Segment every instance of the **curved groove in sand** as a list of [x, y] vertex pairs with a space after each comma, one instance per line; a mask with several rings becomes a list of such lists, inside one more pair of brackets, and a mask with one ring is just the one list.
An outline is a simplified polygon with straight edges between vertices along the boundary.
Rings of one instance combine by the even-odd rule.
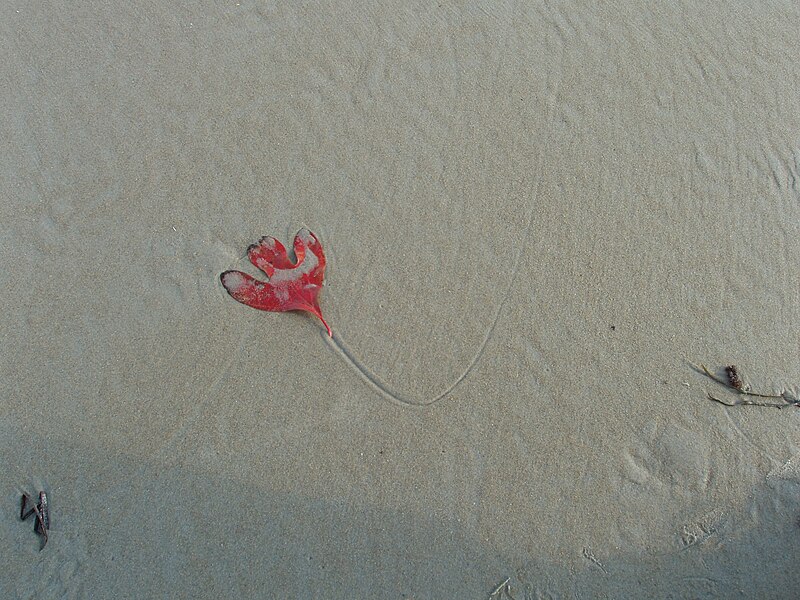
[[[501, 314], [509, 298], [514, 285], [521, 260], [527, 246], [532, 221], [535, 202], [538, 197], [544, 159], [540, 154], [535, 176], [533, 188], [522, 234], [522, 240], [516, 254], [507, 287], [482, 340], [475, 354], [458, 377], [443, 390], [430, 399], [409, 397], [388, 385], [353, 352], [338, 334], [328, 338], [328, 343], [333, 345], [344, 359], [351, 365], [367, 384], [384, 397], [397, 404], [415, 406], [430, 406], [443, 399], [455, 390], [467, 377], [477, 364], [494, 333]], [[547, 123], [552, 123], [557, 101], [557, 95], [561, 82], [559, 77], [549, 95]], [[548, 140], [544, 139], [541, 147], [546, 149]]]
[[[430, 399], [410, 397], [395, 389], [384, 381], [372, 370], [349, 348], [340, 335], [335, 333], [332, 337], [324, 336], [337, 350], [347, 363], [351, 365], [367, 384], [385, 398], [399, 405], [422, 406], [430, 406], [448, 396], [460, 383], [464, 381], [477, 364], [494, 333], [501, 314], [511, 294], [523, 254], [527, 246], [532, 221], [534, 201], [538, 195], [538, 190], [540, 178], [537, 172], [536, 182], [522, 237], [522, 241], [517, 251], [507, 286], [501, 301], [496, 309], [491, 322], [475, 354], [458, 377], [442, 391]], [[538, 172], [541, 170], [542, 159], [540, 159]]]

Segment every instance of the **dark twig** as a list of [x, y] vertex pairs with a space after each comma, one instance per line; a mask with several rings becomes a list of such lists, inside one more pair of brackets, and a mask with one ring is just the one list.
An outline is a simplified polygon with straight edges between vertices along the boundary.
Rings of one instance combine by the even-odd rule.
[[765, 407], [771, 407], [780, 409], [792, 406], [800, 406], [799, 401], [794, 401], [786, 400], [782, 403], [765, 402], [740, 399], [734, 402], [726, 402], [719, 398], [718, 398], [707, 392], [708, 399], [715, 401], [726, 406], [732, 406], [747, 405]]
[[[40, 550], [44, 548], [48, 542], [49, 512], [45, 491], [41, 491], [39, 495], [39, 504], [35, 504], [28, 494], [23, 492], [21, 500], [20, 519], [24, 521], [34, 512], [37, 520], [34, 530], [42, 535], [44, 540]], [[25, 509], [27, 502], [31, 502], [31, 508], [26, 514]]]

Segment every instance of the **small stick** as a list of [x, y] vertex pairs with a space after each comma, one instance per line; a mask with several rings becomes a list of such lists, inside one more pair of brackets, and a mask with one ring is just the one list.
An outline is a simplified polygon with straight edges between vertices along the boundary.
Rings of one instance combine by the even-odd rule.
[[510, 581], [510, 576], [505, 581], [500, 584], [490, 595], [488, 600], [493, 600], [500, 597], [500, 596], [507, 588]]
[[39, 496], [39, 503], [38, 507], [41, 514], [39, 522], [40, 528], [46, 539], [47, 537], [47, 531], [50, 526], [49, 511], [47, 497], [45, 491], [40, 491]]
[[[784, 398], [784, 403], [770, 402], [763, 402], [750, 400], [740, 399], [733, 403], [726, 402], [718, 398], [707, 392], [707, 398], [727, 406], [732, 406], [747, 405], [765, 407], [771, 407], [780, 409], [791, 406], [800, 406], [800, 401], [791, 401]], [[782, 396], [777, 396], [782, 398]]]
[[29, 496], [24, 492], [21, 498], [20, 520], [26, 520], [34, 511], [33, 507], [26, 514], [25, 511], [26, 503], [29, 498]]
[[[20, 517], [22, 521], [26, 519], [34, 512], [37, 519], [37, 523], [35, 527], [35, 531], [43, 535], [44, 541], [40, 549], [41, 550], [45, 547], [48, 541], [48, 535], [47, 530], [49, 526], [49, 510], [47, 504], [47, 498], [45, 492], [41, 491], [39, 495], [39, 505], [34, 504], [28, 494], [23, 492], [21, 503]], [[25, 508], [27, 501], [31, 501], [31, 509], [25, 514]]]

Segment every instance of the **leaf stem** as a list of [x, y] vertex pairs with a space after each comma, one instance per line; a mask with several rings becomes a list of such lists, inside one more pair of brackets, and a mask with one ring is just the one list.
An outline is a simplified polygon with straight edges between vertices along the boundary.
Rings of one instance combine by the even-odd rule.
[[329, 336], [333, 337], [331, 328], [330, 327], [320, 313], [315, 313], [321, 321], [325, 327]]

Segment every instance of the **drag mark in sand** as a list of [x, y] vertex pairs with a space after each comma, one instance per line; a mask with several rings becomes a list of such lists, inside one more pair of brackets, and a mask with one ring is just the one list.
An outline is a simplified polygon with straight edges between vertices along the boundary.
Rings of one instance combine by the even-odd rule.
[[362, 378], [371, 387], [381, 395], [391, 401], [402, 405], [419, 406], [429, 406], [448, 396], [470, 373], [481, 357], [494, 331], [504, 304], [504, 300], [496, 312], [492, 322], [477, 351], [460, 375], [447, 387], [432, 398], [428, 399], [410, 397], [396, 390], [380, 379], [378, 375], [366, 366], [347, 346], [339, 334], [335, 334], [330, 338], [330, 343], [335, 347], [343, 358]]
[[[468, 376], [480, 360], [495, 331], [501, 315], [511, 295], [528, 241], [533, 217], [533, 207], [539, 191], [540, 173], [537, 172], [536, 183], [532, 191], [530, 205], [526, 217], [520, 243], [515, 256], [508, 283], [502, 297], [494, 312], [492, 319], [472, 358], [455, 380], [438, 393], [429, 398], [419, 397], [411, 397], [393, 388], [385, 382], [358, 357], [347, 345], [340, 335], [336, 334], [329, 337], [329, 341], [343, 358], [362, 378], [368, 385], [385, 398], [397, 404], [411, 406], [430, 406], [443, 399], [456, 389]], [[540, 159], [537, 171], [541, 171], [542, 159]]]
[[[332, 335], [328, 340], [344, 359], [362, 378], [368, 385], [385, 398], [400, 405], [425, 407], [430, 406], [445, 398], [457, 388], [468, 376], [480, 360], [495, 331], [501, 315], [512, 293], [517, 277], [522, 257], [527, 247], [536, 203], [541, 183], [544, 159], [539, 155], [534, 176], [534, 183], [528, 198], [528, 205], [520, 240], [511, 270], [509, 281], [487, 329], [472, 358], [457, 378], [442, 390], [431, 397], [411, 397], [398, 391], [385, 382], [358, 357], [347, 345], [340, 335]], [[549, 95], [547, 123], [552, 123], [557, 103], [557, 93], [560, 86], [560, 78], [557, 78]], [[541, 141], [541, 147], [546, 148], [549, 141], [546, 136]]]

